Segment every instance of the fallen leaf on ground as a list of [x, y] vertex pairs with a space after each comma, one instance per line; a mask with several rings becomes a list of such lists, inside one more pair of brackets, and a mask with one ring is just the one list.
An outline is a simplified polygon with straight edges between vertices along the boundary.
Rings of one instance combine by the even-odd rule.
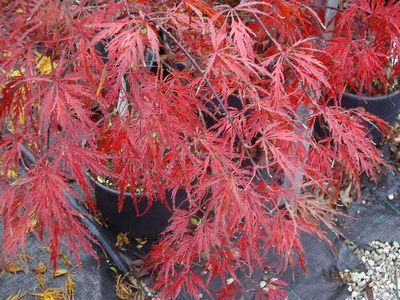
[[121, 275], [120, 275], [117, 280], [116, 289], [116, 294], [120, 299], [127, 300], [145, 300], [146, 296], [144, 292], [140, 289], [136, 280], [131, 278], [131, 282], [135, 282], [135, 285], [134, 285], [130, 283]]
[[75, 283], [74, 283], [72, 275], [68, 274], [68, 276], [65, 285], [65, 290], [68, 295], [69, 296], [73, 296], [71, 295], [75, 294]]
[[41, 261], [41, 262], [38, 263], [32, 270], [33, 273], [36, 274], [45, 274], [47, 270], [47, 267], [45, 263]]
[[66, 269], [60, 269], [56, 270], [56, 271], [53, 277], [57, 277], [62, 276], [68, 273], [68, 270]]
[[20, 260], [24, 261], [29, 260], [34, 260], [36, 259], [26, 254], [17, 254], [17, 256]]
[[43, 289], [46, 283], [44, 279], [44, 275], [42, 274], [38, 274], [37, 273], [36, 278], [39, 284]]
[[60, 254], [59, 256], [60, 260], [62, 263], [71, 267], [72, 267], [72, 263], [69, 259], [68, 257], [63, 254]]
[[23, 272], [24, 270], [24, 268], [19, 264], [15, 262], [7, 262], [5, 268], [5, 270], [9, 273], [14, 273], [14, 274], [19, 272]]
[[8, 300], [23, 300], [20, 290], [15, 296], [11, 296], [6, 299]]
[[353, 198], [350, 195], [352, 187], [352, 186], [351, 182], [348, 187], [340, 192], [340, 196], [339, 196], [342, 203], [345, 207], [349, 207], [352, 202], [353, 202]]
[[62, 300], [63, 295], [62, 294], [62, 289], [56, 288], [50, 288], [45, 290], [40, 293], [32, 293], [30, 294], [34, 296], [39, 300]]
[[115, 246], [121, 251], [127, 251], [126, 246], [129, 246], [131, 243], [128, 237], [128, 233], [119, 233], [117, 237], [117, 240]]

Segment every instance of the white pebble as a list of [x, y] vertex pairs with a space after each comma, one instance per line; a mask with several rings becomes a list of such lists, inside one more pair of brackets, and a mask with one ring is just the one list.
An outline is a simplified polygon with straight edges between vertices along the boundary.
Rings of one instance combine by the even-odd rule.
[[355, 291], [354, 290], [351, 294], [352, 297], [355, 298], [359, 295], [359, 292]]
[[349, 285], [348, 290], [350, 292], [354, 291], [353, 290], [353, 286], [351, 285]]
[[382, 255], [378, 254], [375, 254], [374, 257], [375, 262], [377, 262], [381, 260], [382, 259]]
[[375, 265], [375, 261], [371, 259], [369, 261], [368, 259], [368, 263], [370, 266], [374, 266]]
[[365, 279], [366, 276], [364, 272], [359, 273], [359, 276], [358, 276], [360, 280]]

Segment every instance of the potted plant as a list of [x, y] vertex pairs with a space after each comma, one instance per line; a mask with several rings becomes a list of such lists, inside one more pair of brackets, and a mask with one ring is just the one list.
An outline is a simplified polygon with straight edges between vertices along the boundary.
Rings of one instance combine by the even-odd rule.
[[[328, 99], [340, 103], [347, 108], [361, 107], [393, 125], [397, 118], [400, 111], [399, 74], [400, 70], [399, 51], [400, 10], [398, 1], [364, 1], [338, 1], [338, 7], [333, 7], [334, 15], [328, 23], [331, 27], [329, 32], [331, 36], [326, 42], [324, 49], [329, 57], [327, 66], [329, 78], [332, 88], [329, 93]], [[376, 143], [382, 138], [382, 134], [373, 124], [369, 124], [370, 130]]]
[[[95, 211], [91, 196], [92, 185], [85, 179], [89, 169], [95, 178], [112, 178], [119, 192], [119, 201], [114, 206], [122, 210], [126, 193], [131, 192], [133, 206], [143, 205], [137, 191], [146, 195], [146, 210], [157, 200], [169, 206], [174, 213], [160, 240], [154, 244], [148, 260], [152, 271], [154, 287], [160, 291], [161, 297], [175, 297], [184, 289], [196, 298], [208, 292], [207, 285], [215, 277], [221, 277], [227, 299], [242, 288], [234, 271], [245, 268], [251, 275], [254, 268], [265, 265], [265, 255], [270, 249], [276, 254], [276, 264], [283, 270], [297, 260], [305, 269], [305, 259], [299, 236], [302, 231], [327, 239], [319, 224], [334, 228], [331, 216], [336, 199], [331, 191], [336, 190], [348, 179], [359, 189], [359, 174], [363, 172], [374, 177], [383, 160], [367, 135], [363, 121], [373, 122], [375, 117], [361, 110], [327, 106], [317, 96], [332, 87], [330, 71], [321, 55], [321, 44], [313, 37], [320, 32], [322, 23], [312, 1], [281, 1], [238, 3], [219, 1], [98, 1], [18, 1], [2, 4], [0, 74], [1, 90], [0, 116], [13, 135], [4, 135], [0, 145], [1, 174], [4, 190], [0, 196], [0, 209], [4, 226], [2, 255], [13, 256], [24, 245], [26, 232], [36, 232], [40, 238], [49, 237], [52, 261], [56, 263], [62, 239], [78, 260], [81, 249], [91, 252], [91, 236], [75, 217], [79, 214], [66, 199], [65, 191], [79, 197], [70, 187], [69, 180], [75, 180], [85, 192], [87, 200], [80, 199]], [[330, 142], [316, 140], [309, 132], [317, 116], [324, 117], [333, 133]], [[37, 162], [26, 171], [19, 169], [21, 144], [28, 145]], [[177, 194], [184, 189], [186, 208], [176, 205]], [[99, 42], [104, 42], [107, 52], [106, 58], [97, 51]], [[314, 195], [315, 190], [331, 200], [324, 202]], [[231, 105], [228, 100], [232, 96], [240, 101], [240, 105]], [[103, 123], [94, 118], [94, 108], [103, 117]], [[310, 113], [301, 114], [305, 106]]]

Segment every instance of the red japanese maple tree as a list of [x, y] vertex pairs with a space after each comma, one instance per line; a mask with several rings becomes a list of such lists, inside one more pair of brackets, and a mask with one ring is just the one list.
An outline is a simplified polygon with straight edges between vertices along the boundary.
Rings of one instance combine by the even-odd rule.
[[[2, 136], [0, 143], [1, 176], [4, 190], [0, 196], [0, 210], [4, 226], [2, 254], [11, 256], [24, 247], [27, 232], [37, 233], [40, 238], [47, 237], [51, 250], [51, 258], [55, 263], [63, 238], [77, 260], [82, 249], [94, 254], [91, 245], [93, 239], [76, 217], [78, 213], [65, 198], [67, 192], [79, 198], [70, 187], [69, 180], [76, 180], [88, 197], [80, 200], [95, 208], [91, 200], [91, 184], [85, 179], [89, 170], [95, 176], [112, 176], [121, 191], [120, 206], [125, 192], [142, 188], [152, 201], [165, 200], [163, 191], [185, 188], [188, 194], [189, 210], [177, 209], [161, 240], [153, 246], [149, 261], [153, 267], [154, 285], [162, 297], [175, 296], [184, 288], [197, 299], [215, 276], [236, 278], [235, 269], [246, 268], [250, 274], [254, 267], [263, 266], [266, 253], [272, 249], [282, 270], [297, 261], [304, 266], [305, 258], [299, 237], [301, 232], [313, 233], [326, 240], [320, 224], [333, 228], [332, 217], [342, 182], [352, 181], [359, 190], [359, 175], [364, 172], [374, 178], [383, 160], [368, 135], [364, 121], [385, 124], [366, 112], [325, 105], [324, 95], [339, 95], [346, 76], [354, 76], [362, 87], [369, 89], [372, 75], [383, 80], [381, 72], [367, 62], [360, 72], [347, 72], [351, 59], [342, 52], [348, 37], [343, 24], [360, 18], [351, 5], [363, 5], [366, 20], [383, 14], [389, 9], [380, 1], [354, 0], [339, 20], [334, 43], [325, 46], [322, 38], [325, 28], [321, 1], [204, 1], [192, 0], [172, 1], [13, 0], [0, 2], [0, 73], [1, 91], [0, 114], [3, 124], [12, 134]], [[377, 38], [377, 47], [399, 46], [399, 20], [384, 24], [390, 34]], [[332, 136], [318, 141], [311, 133], [315, 118], [323, 116], [332, 132]], [[37, 163], [21, 172], [21, 144], [27, 144]], [[205, 278], [193, 271], [199, 262], [203, 262]], [[367, 43], [362, 27], [355, 43]], [[399, 4], [390, 1], [391, 11], [399, 12]], [[192, 217], [198, 220], [194, 230], [188, 230]], [[340, 55], [342, 68], [330, 59]], [[98, 52], [103, 44], [107, 53]], [[227, 100], [235, 96], [235, 105]]]
[[398, 41], [400, 33], [400, 13], [398, 1], [364, 0], [357, 1], [343, 1], [339, 6], [336, 14], [329, 24], [334, 24], [331, 37], [324, 48], [329, 57], [329, 72], [330, 82], [337, 92], [349, 91], [359, 94], [374, 96], [387, 94], [398, 89], [400, 66], [399, 58], [400, 48]]

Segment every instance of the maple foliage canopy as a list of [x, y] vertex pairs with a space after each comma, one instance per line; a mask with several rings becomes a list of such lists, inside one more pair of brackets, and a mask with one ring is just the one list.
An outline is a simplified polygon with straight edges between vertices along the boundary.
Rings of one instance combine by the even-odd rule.
[[[313, 233], [326, 240], [320, 224], [333, 228], [332, 219], [339, 189], [344, 182], [352, 181], [359, 190], [359, 176], [363, 171], [374, 178], [383, 161], [368, 135], [366, 123], [386, 124], [364, 111], [326, 105], [325, 95], [339, 99], [346, 86], [371, 91], [373, 80], [379, 79], [385, 87], [400, 70], [397, 61], [392, 59], [392, 73], [387, 76], [385, 63], [390, 53], [399, 52], [400, 4], [394, 1], [363, 0], [345, 1], [350, 5], [340, 10], [335, 18], [336, 29], [330, 43], [323, 42], [324, 22], [323, 8], [312, 1], [194, 1], [90, 1], [16, 0], [0, 2], [0, 80], [1, 86], [0, 117], [12, 135], [3, 135], [0, 145], [1, 174], [4, 191], [0, 196], [0, 209], [4, 226], [2, 254], [11, 256], [24, 247], [27, 232], [37, 233], [40, 238], [48, 237], [54, 264], [63, 239], [78, 261], [81, 249], [94, 253], [91, 247], [92, 238], [77, 218], [78, 213], [64, 195], [69, 192], [94, 209], [91, 199], [92, 186], [86, 177], [89, 170], [94, 177], [114, 177], [121, 194], [118, 205], [123, 208], [125, 192], [143, 190], [149, 196], [149, 206], [155, 201], [166, 201], [163, 191], [187, 189], [189, 210], [177, 209], [161, 240], [154, 245], [150, 256], [155, 286], [163, 296], [177, 296], [184, 288], [196, 298], [207, 289], [209, 281], [216, 276], [235, 278], [235, 291], [241, 289], [234, 272], [240, 267], [251, 273], [254, 267], [263, 267], [267, 251], [273, 250], [281, 270], [297, 261], [304, 266], [305, 257], [299, 237], [301, 232]], [[21, 144], [28, 145], [37, 162], [24, 173], [19, 166]], [[332, 134], [321, 140], [310, 133], [317, 118], [324, 118]], [[69, 184], [74, 179], [84, 191], [85, 199], [74, 193]], [[199, 261], [204, 263], [205, 279], [193, 271]], [[383, 30], [388, 34], [373, 34], [374, 40], [368, 39], [369, 30]], [[192, 217], [198, 219], [195, 229], [190, 229]]]

